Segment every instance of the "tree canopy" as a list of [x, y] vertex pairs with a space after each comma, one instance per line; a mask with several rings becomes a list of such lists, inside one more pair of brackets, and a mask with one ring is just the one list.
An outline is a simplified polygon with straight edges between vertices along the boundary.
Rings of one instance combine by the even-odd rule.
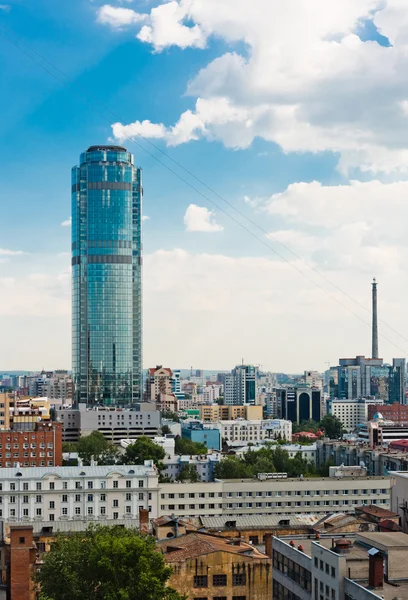
[[201, 481], [196, 465], [183, 465], [178, 476], [176, 478], [177, 480], [182, 482], [187, 481], [194, 483]]
[[163, 470], [164, 466], [162, 462], [166, 454], [164, 449], [149, 438], [145, 436], [139, 436], [135, 442], [127, 447], [121, 459], [121, 464], [134, 465], [143, 465], [145, 460], [153, 460], [159, 472]]
[[182, 600], [181, 596], [173, 589], [165, 585], [171, 574], [171, 568], [167, 567], [162, 554], [156, 551], [154, 538], [141, 535], [136, 529], [128, 529], [117, 526], [90, 526], [86, 532], [71, 533], [69, 537], [60, 533], [51, 545], [50, 552], [43, 556], [43, 564], [36, 578], [40, 586], [40, 600], [141, 600]]
[[343, 425], [341, 421], [335, 416], [328, 414], [324, 416], [320, 422], [320, 428], [324, 431], [325, 435], [331, 439], [338, 439], [342, 437], [343, 433]]
[[111, 443], [107, 441], [102, 433], [96, 430], [88, 435], [80, 437], [78, 442], [77, 442], [75, 450], [85, 465], [89, 465], [92, 458], [99, 464], [113, 464], [117, 461], [119, 454], [118, 449]]
[[175, 437], [175, 453], [183, 455], [196, 455], [207, 454], [208, 450], [204, 444], [179, 437]]
[[297, 477], [301, 475], [308, 476], [312, 476], [316, 475], [316, 468], [314, 464], [303, 458], [299, 451], [294, 458], [290, 458], [288, 451], [284, 449], [279, 445], [274, 446], [268, 444], [256, 451], [250, 449], [241, 457], [234, 456], [225, 458], [215, 466], [215, 478], [245, 478], [256, 477], [258, 473], [267, 473], [282, 472], [287, 473], [289, 477]]

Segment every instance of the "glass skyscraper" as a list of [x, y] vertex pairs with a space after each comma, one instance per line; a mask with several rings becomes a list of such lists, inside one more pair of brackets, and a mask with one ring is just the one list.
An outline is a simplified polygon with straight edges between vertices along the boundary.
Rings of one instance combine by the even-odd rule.
[[141, 226], [142, 196], [142, 170], [135, 167], [133, 155], [124, 148], [117, 146], [92, 146], [80, 156], [80, 165], [72, 168], [72, 296], [73, 308], [72, 335], [74, 402], [95, 406], [101, 405], [130, 406], [141, 399], [142, 373], [142, 301], [141, 279], [142, 259]]

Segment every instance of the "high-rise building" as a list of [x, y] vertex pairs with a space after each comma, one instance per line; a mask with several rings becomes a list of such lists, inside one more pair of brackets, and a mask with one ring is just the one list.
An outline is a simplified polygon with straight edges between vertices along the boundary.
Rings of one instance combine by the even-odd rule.
[[278, 414], [279, 418], [288, 420], [294, 422], [301, 423], [308, 420], [320, 421], [321, 415], [322, 390], [303, 386], [293, 386], [295, 387], [280, 388], [276, 388], [277, 398]]
[[142, 252], [141, 235], [142, 179], [141, 169], [135, 167], [133, 155], [120, 146], [92, 146], [80, 156], [80, 164], [72, 169], [72, 236], [73, 312], [72, 335], [74, 397], [75, 404], [129, 406], [141, 399], [142, 375], [142, 303], [141, 284]]
[[225, 375], [225, 395], [224, 404], [230, 405], [257, 404], [257, 385], [258, 367], [250, 365], [238, 365], [233, 369], [231, 373]]

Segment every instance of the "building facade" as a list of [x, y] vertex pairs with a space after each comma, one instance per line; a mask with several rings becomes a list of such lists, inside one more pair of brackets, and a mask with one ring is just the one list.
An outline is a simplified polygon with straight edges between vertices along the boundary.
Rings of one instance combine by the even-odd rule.
[[277, 388], [277, 398], [278, 414], [280, 419], [288, 420], [294, 422], [300, 423], [311, 419], [317, 422], [321, 420], [322, 402], [322, 390], [303, 386], [294, 386], [296, 387]]
[[151, 461], [146, 461], [144, 466], [137, 465], [91, 466], [40, 468], [0, 468], [0, 520], [20, 522], [39, 521], [51, 522], [58, 521], [100, 521], [138, 518], [140, 508], [147, 509], [153, 519], [157, 514], [157, 497], [158, 475]]
[[343, 427], [346, 432], [354, 432], [359, 425], [364, 424], [371, 418], [370, 415], [373, 408], [378, 407], [373, 414], [375, 414], [378, 409], [383, 409], [383, 401], [378, 399], [370, 398], [360, 398], [355, 400], [339, 399], [332, 399], [328, 401], [328, 412], [339, 419], [342, 423]]
[[221, 450], [221, 435], [220, 430], [216, 427], [203, 426], [203, 424], [196, 422], [191, 422], [182, 425], [181, 430], [182, 438], [187, 439], [193, 442], [204, 444], [208, 449]]
[[274, 440], [278, 439], [292, 441], [292, 421], [276, 419], [277, 420], [251, 420], [237, 419], [239, 420], [221, 421], [215, 425], [220, 428], [222, 438], [228, 443], [237, 441], [247, 443], [251, 442], [255, 444], [261, 441], [269, 439]]
[[148, 402], [155, 402], [159, 401], [161, 395], [171, 395], [173, 390], [173, 373], [171, 369], [163, 367], [160, 365], [153, 368], [148, 369], [146, 379], [145, 400]]
[[257, 385], [258, 367], [251, 365], [238, 365], [233, 369], [231, 373], [225, 375], [224, 402], [227, 405], [257, 404]]
[[206, 404], [199, 407], [200, 419], [205, 422], [215, 422], [221, 420], [234, 420], [241, 418], [251, 420], [261, 420], [263, 416], [263, 411], [261, 406], [245, 405], [231, 405]]
[[142, 304], [141, 283], [142, 255], [141, 233], [142, 183], [141, 169], [135, 167], [133, 155], [120, 146], [92, 146], [80, 156], [80, 164], [72, 169], [72, 293], [73, 311], [72, 334], [74, 404], [85, 403], [90, 406], [116, 405], [129, 406], [141, 399], [142, 367]]

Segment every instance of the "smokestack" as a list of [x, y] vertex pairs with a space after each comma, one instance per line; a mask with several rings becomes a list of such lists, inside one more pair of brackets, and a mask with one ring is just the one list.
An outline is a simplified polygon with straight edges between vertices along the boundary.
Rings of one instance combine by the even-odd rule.
[[372, 358], [379, 358], [378, 347], [378, 327], [377, 304], [377, 283], [375, 277], [372, 283]]

